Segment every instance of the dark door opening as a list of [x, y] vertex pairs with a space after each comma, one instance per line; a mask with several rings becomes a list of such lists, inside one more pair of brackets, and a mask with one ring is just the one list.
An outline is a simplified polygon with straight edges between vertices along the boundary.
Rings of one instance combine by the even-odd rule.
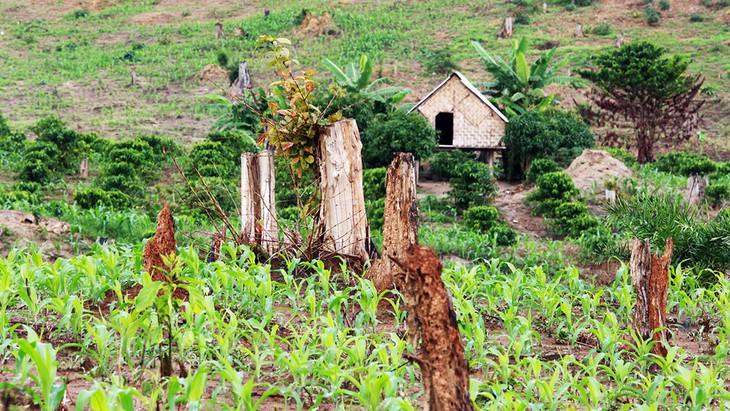
[[453, 145], [453, 113], [442, 112], [436, 115], [435, 122], [435, 129], [439, 131], [439, 145], [445, 145], [449, 146]]

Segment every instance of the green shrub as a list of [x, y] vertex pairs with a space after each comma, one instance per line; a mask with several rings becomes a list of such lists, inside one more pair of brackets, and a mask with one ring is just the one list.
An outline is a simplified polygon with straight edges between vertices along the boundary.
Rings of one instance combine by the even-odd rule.
[[654, 164], [658, 171], [666, 172], [671, 174], [688, 176], [693, 174], [700, 175], [704, 175], [712, 173], [716, 169], [716, 165], [710, 160], [706, 156], [692, 153], [680, 152], [674, 152], [658, 156]]
[[[17, 132], [12, 132], [8, 131], [8, 132], [4, 134], [0, 133], [0, 153], [17, 153], [21, 152], [24, 146], [26, 139], [25, 133]], [[2, 127], [1, 123], [0, 127]]]
[[607, 36], [609, 35], [613, 32], [609, 23], [602, 23], [593, 28], [592, 33], [599, 36]]
[[697, 13], [691, 13], [689, 20], [691, 22], [703, 22], [704, 20], [703, 16]]
[[718, 206], [723, 204], [730, 199], [730, 183], [714, 183], [705, 187], [704, 193], [707, 201], [714, 206]]
[[5, 136], [11, 133], [11, 130], [9, 126], [5, 117], [0, 114], [0, 137]]
[[513, 229], [504, 225], [500, 224], [492, 227], [487, 233], [490, 237], [495, 238], [496, 244], [499, 246], [511, 246], [517, 243], [517, 232]]
[[136, 138], [136, 140], [145, 142], [149, 145], [153, 156], [156, 162], [167, 163], [171, 163], [170, 158], [180, 155], [182, 153], [182, 149], [175, 141], [170, 138], [167, 138], [150, 135], [143, 135]]
[[200, 175], [206, 177], [222, 177], [227, 178], [233, 174], [238, 168], [238, 164], [237, 157], [234, 151], [220, 142], [212, 141], [205, 141], [194, 146], [189, 155], [190, 164], [189, 169], [189, 173], [193, 176], [198, 176], [194, 171], [196, 167]]
[[565, 5], [564, 9], [569, 12], [575, 11], [576, 7], [574, 4], [570, 4], [570, 3]]
[[562, 171], [562, 169], [556, 162], [551, 159], [540, 158], [534, 160], [531, 164], [526, 176], [526, 180], [531, 183], [536, 182], [541, 175], [551, 172]]
[[111, 144], [108, 148], [105, 159], [107, 163], [127, 163], [131, 165], [136, 169], [140, 170], [142, 169], [157, 168], [157, 164], [155, 161], [155, 156], [150, 146], [146, 141], [140, 140], [125, 140]]
[[59, 166], [58, 161], [58, 149], [56, 145], [48, 142], [35, 140], [27, 143], [18, 176], [22, 180], [42, 183], [49, 180], [57, 174]]
[[514, 20], [514, 24], [524, 25], [528, 25], [530, 24], [530, 20], [529, 13], [528, 13], [524, 11], [520, 11], [515, 14]]
[[130, 196], [139, 197], [144, 195], [146, 186], [143, 180], [137, 176], [133, 175], [120, 175], [102, 174], [94, 180], [94, 185], [106, 191], [118, 191], [126, 194]]
[[384, 214], [385, 198], [380, 198], [373, 200], [366, 200], [365, 204], [366, 212], [371, 229], [375, 230], [379, 230], [383, 228], [384, 218]]
[[557, 233], [563, 236], [573, 238], [579, 238], [583, 232], [598, 225], [598, 221], [588, 210], [587, 206], [581, 202], [565, 202], [556, 208], [554, 213], [555, 217], [553, 224]]
[[716, 217], [716, 220], [721, 219], [730, 219], [730, 207], [723, 207], [718, 213]]
[[108, 191], [97, 188], [89, 188], [87, 189], [77, 190], [74, 194], [74, 200], [78, 206], [84, 209], [92, 209], [101, 206], [110, 207], [119, 209], [127, 207], [131, 204], [131, 199], [125, 194], [116, 190]]
[[597, 262], [605, 262], [614, 258], [618, 258], [624, 260], [628, 260], [630, 256], [630, 251], [625, 243], [620, 240], [618, 235], [614, 233], [603, 224], [597, 224], [596, 226], [586, 229], [577, 240], [582, 249], [581, 254], [584, 257]]
[[706, 158], [693, 158], [680, 165], [679, 170], [681, 174], [687, 176], [696, 175], [700, 175], [704, 176], [715, 172], [716, 168], [716, 164], [712, 161]]
[[21, 181], [14, 184], [14, 191], [24, 191], [32, 193], [39, 193], [42, 187], [40, 183], [32, 181]]
[[230, 150], [235, 158], [237, 157], [242, 153], [248, 152], [255, 153], [259, 151], [259, 147], [257, 145], [250, 132], [244, 131], [237, 131], [229, 130], [227, 131], [221, 131], [208, 134], [207, 139], [208, 141], [219, 142]]
[[365, 168], [387, 167], [391, 163], [393, 153], [400, 152], [411, 152], [417, 160], [428, 158], [437, 146], [437, 132], [424, 117], [416, 113], [409, 113], [403, 110], [398, 110], [388, 115], [380, 115], [363, 131], [363, 160]]
[[41, 202], [40, 196], [36, 193], [25, 191], [11, 191], [9, 192], [0, 192], [0, 207], [3, 204], [9, 204], [24, 203], [33, 205]]
[[365, 199], [373, 201], [380, 199], [384, 199], [386, 195], [386, 174], [387, 170], [384, 166], [380, 168], [368, 169], [363, 170], [363, 186]]
[[660, 10], [663, 11], [667, 11], [669, 10], [671, 5], [669, 0], [660, 0], [658, 4]]
[[475, 153], [456, 149], [454, 150], [450, 150], [440, 151], [431, 156], [429, 163], [429, 170], [432, 176], [435, 177], [448, 179], [454, 176], [454, 170], [457, 165], [470, 161], [475, 161]]
[[550, 172], [539, 177], [537, 181], [537, 189], [527, 196], [528, 201], [537, 203], [533, 210], [533, 214], [540, 215], [552, 216], [556, 208], [560, 206], [562, 203], [570, 201], [572, 197], [578, 194], [578, 190], [576, 189], [572, 180], [565, 172]]
[[594, 137], [587, 125], [576, 114], [555, 110], [550, 110], [541, 112], [529, 111], [513, 119], [506, 125], [505, 134], [502, 140], [506, 148], [504, 158], [506, 178], [510, 180], [519, 180], [523, 178], [528, 165], [536, 158], [550, 158], [562, 166], [566, 166], [586, 148], [592, 147], [594, 143]]
[[661, 14], [657, 10], [650, 6], [645, 6], [644, 10], [646, 15], [647, 23], [651, 26], [655, 25], [659, 23], [661, 19]]
[[432, 50], [427, 48], [422, 48], [420, 51], [420, 57], [419, 59], [425, 72], [430, 74], [445, 75], [450, 74], [459, 69], [452, 55], [451, 51], [447, 48], [441, 48]]
[[50, 156], [56, 166], [50, 169], [55, 173], [59, 173], [76, 172], [78, 169], [80, 157], [88, 152], [88, 148], [84, 141], [83, 134], [66, 128], [65, 123], [56, 116], [50, 116], [37, 122], [28, 128], [38, 136], [37, 141], [46, 143], [56, 147], [54, 155]]
[[487, 232], [493, 228], [498, 222], [499, 218], [499, 214], [496, 208], [492, 206], [477, 206], [467, 209], [464, 213], [464, 224], [468, 227], [475, 230], [483, 232]]
[[454, 170], [454, 176], [450, 180], [450, 187], [449, 196], [454, 202], [456, 206], [460, 211], [471, 207], [489, 204], [497, 189], [488, 165], [477, 161], [469, 161], [456, 166]]
[[723, 163], [717, 163], [715, 173], [717, 177], [721, 177], [730, 176], [730, 162], [725, 162]]

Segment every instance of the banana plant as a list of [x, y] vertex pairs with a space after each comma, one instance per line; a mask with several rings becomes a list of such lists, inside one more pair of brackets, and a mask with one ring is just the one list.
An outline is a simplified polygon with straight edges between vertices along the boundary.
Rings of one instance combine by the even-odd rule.
[[371, 81], [373, 68], [372, 63], [366, 55], [362, 55], [358, 65], [353, 62], [348, 63], [343, 69], [331, 60], [325, 58], [324, 66], [332, 73], [336, 83], [342, 87], [346, 92], [360, 95], [368, 99], [384, 103], [396, 104], [402, 101], [411, 91], [407, 89], [393, 86], [378, 87], [388, 82], [388, 77], [381, 77]]

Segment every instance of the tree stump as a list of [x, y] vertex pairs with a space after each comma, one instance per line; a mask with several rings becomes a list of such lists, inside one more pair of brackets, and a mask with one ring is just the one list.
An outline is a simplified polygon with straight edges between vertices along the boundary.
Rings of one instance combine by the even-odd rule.
[[319, 161], [321, 198], [320, 213], [320, 232], [322, 236], [322, 251], [345, 255], [366, 261], [368, 257], [366, 244], [370, 236], [369, 227], [364, 203], [362, 162], [361, 155], [362, 146], [356, 122], [352, 119], [339, 121], [326, 128], [320, 138], [320, 157]]
[[174, 221], [170, 211], [170, 207], [167, 203], [158, 215], [158, 220], [154, 237], [148, 241], [144, 248], [143, 255], [143, 264], [144, 270], [150, 274], [153, 281], [169, 281], [168, 274], [171, 268], [164, 261], [163, 257], [169, 257], [175, 254], [176, 250], [176, 245]]
[[673, 239], [667, 239], [664, 254], [660, 257], [651, 253], [649, 241], [635, 239], [630, 260], [630, 271], [633, 285], [637, 295], [637, 300], [634, 310], [634, 326], [639, 336], [645, 340], [655, 340], [655, 344], [652, 348], [652, 352], [661, 356], [667, 356], [667, 323], [668, 273], [673, 247]]
[[418, 364], [422, 374], [422, 378], [427, 404], [424, 409], [430, 411], [454, 411], [475, 410], [469, 395], [469, 371], [458, 329], [456, 315], [450, 298], [441, 279], [442, 263], [430, 247], [414, 245], [407, 250], [401, 259], [394, 261], [400, 266], [399, 281], [403, 283], [402, 293], [406, 304], [409, 339], [413, 347], [417, 347], [420, 339], [417, 355], [408, 357]]
[[255, 155], [251, 153], [243, 153], [241, 157], [241, 222], [242, 226], [241, 235], [241, 243], [258, 246], [269, 254], [276, 253], [280, 248], [278, 237], [278, 227], [276, 219], [275, 202], [275, 171], [273, 161], [273, 153], [267, 150]]
[[225, 38], [225, 34], [224, 30], [223, 25], [220, 21], [215, 24], [216, 40], [220, 40], [223, 38]]
[[690, 204], [698, 205], [703, 197], [705, 187], [708, 185], [708, 178], [703, 176], [697, 175], [692, 175], [688, 177], [687, 184], [688, 191], [686, 200]]
[[246, 62], [244, 62], [239, 64], [239, 68], [238, 75], [237, 79], [231, 84], [230, 89], [230, 95], [234, 98], [244, 95], [244, 91], [253, 89], [253, 85], [251, 76]]
[[543, 2], [543, 12], [545, 15], [548, 11], [548, 6], [546, 2]]
[[617, 36], [616, 43], [616, 48], [618, 48], [620, 49], [623, 43], [624, 39], [623, 33], [619, 32]]
[[576, 26], [575, 36], [578, 37], [584, 37], [583, 28], [583, 27], [581, 23], [577, 23]]
[[89, 168], [88, 162], [88, 158], [83, 158], [80, 163], [79, 170], [79, 172], [80, 178], [85, 180], [88, 178]]
[[[412, 153], [397, 153], [387, 170], [386, 179], [386, 200], [384, 209], [383, 240], [383, 256], [393, 257], [397, 260], [405, 257], [405, 253], [410, 247], [418, 244], [418, 230], [419, 222], [418, 205], [416, 195], [415, 161]], [[386, 257], [375, 262], [367, 273], [367, 277], [371, 279], [379, 293], [394, 288], [400, 289], [403, 284], [399, 284], [395, 281], [404, 277], [403, 270], [390, 258]]]
[[507, 38], [512, 37], [513, 33], [514, 33], [513, 26], [513, 18], [509, 16], [507, 17], [506, 17], [502, 26], [497, 36], [503, 38]]

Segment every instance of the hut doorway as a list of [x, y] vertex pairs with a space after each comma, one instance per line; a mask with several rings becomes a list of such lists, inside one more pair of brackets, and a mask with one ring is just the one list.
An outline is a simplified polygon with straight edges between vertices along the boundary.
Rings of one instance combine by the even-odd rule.
[[435, 129], [439, 131], [439, 145], [448, 146], [453, 146], [453, 139], [454, 131], [453, 127], [454, 123], [454, 117], [453, 113], [446, 112], [442, 112], [437, 114], [435, 118]]

